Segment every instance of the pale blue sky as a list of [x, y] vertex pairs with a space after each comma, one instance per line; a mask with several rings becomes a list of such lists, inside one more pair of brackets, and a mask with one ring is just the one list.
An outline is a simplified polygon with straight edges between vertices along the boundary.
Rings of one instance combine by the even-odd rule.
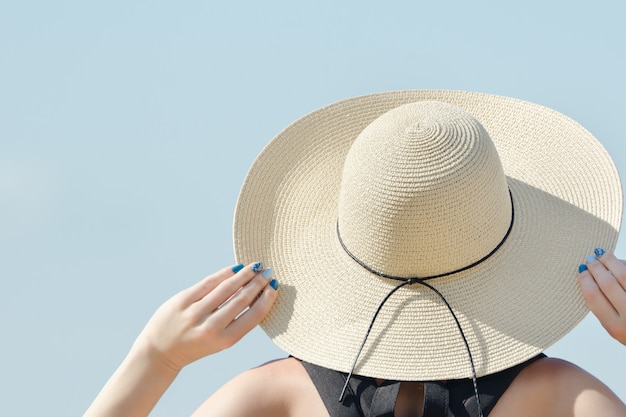
[[[239, 188], [249, 166], [262, 147], [286, 125], [313, 109], [346, 97], [395, 89], [460, 89], [512, 96], [551, 107], [570, 116], [592, 131], [612, 154], [622, 177], [626, 179], [626, 156], [623, 139], [626, 87], [626, 29], [623, 23], [624, 5], [615, 1], [431, 1], [385, 1], [245, 2], [83, 1], [26, 1], [0, 1], [0, 359], [0, 415], [81, 415], [124, 356], [133, 340], [153, 311], [166, 298], [223, 265], [233, 263], [231, 229], [232, 215]], [[232, 350], [203, 360], [186, 369], [154, 411], [153, 416], [188, 415], [215, 389], [238, 372], [282, 354], [258, 329]], [[547, 352], [576, 362], [602, 379], [626, 401], [626, 348], [609, 338], [592, 316]], [[626, 258], [626, 243], [622, 237], [616, 252]]]

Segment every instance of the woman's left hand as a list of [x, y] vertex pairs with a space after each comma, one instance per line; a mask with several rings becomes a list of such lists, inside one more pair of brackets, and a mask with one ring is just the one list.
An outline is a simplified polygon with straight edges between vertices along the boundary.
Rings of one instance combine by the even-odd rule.
[[597, 248], [594, 256], [589, 256], [584, 264], [579, 267], [578, 281], [584, 297], [590, 309], [610, 335], [621, 343], [626, 345], [626, 261], [616, 258], [614, 254]]

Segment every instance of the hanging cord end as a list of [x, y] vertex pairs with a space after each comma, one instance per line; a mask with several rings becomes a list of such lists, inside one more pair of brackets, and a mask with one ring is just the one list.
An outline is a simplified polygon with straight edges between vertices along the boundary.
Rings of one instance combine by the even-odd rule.
[[344, 384], [338, 400], [340, 403], [343, 402], [345, 394], [349, 384], [352, 374], [352, 372], [349, 373]]
[[[474, 391], [478, 413], [478, 417], [483, 417], [482, 407], [478, 390], [478, 387], [476, 374], [474, 369], [471, 370], [473, 370], [473, 374], [472, 379]], [[472, 364], [472, 369], [473, 367], [473, 362]]]
[[414, 283], [413, 279], [406, 279], [399, 284], [394, 287], [385, 297], [381, 302], [378, 307], [373, 316], [370, 322], [367, 330], [360, 346], [352, 364], [350, 371], [347, 376], [346, 381], [344, 385], [339, 398], [339, 402], [342, 402], [345, 395], [346, 389], [348, 388], [349, 382], [353, 374], [357, 364], [359, 358], [378, 315], [386, 302], [395, 292], [404, 286]]

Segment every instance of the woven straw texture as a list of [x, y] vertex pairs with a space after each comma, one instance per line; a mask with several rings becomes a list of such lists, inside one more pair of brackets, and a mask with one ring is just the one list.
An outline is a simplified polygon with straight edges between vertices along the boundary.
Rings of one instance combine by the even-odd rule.
[[[575, 121], [553, 110], [529, 102], [481, 93], [425, 90], [382, 93], [343, 100], [303, 116], [273, 139], [254, 162], [242, 187], [235, 215], [234, 240], [237, 261], [247, 263], [259, 260], [274, 268], [280, 285], [278, 301], [261, 326], [279, 347], [299, 358], [334, 370], [349, 371], [375, 310], [397, 281], [378, 277], [357, 264], [343, 249], [336, 234], [338, 221], [342, 239], [353, 254], [378, 271], [401, 276], [427, 276], [458, 269], [483, 257], [499, 243], [510, 224], [512, 198], [516, 217], [509, 237], [489, 259], [466, 271], [428, 281], [450, 302], [468, 340], [479, 377], [513, 366], [539, 353], [570, 331], [588, 313], [575, 279], [577, 265], [596, 247], [614, 250], [622, 214], [622, 195], [618, 174], [608, 154], [594, 137]], [[437, 380], [470, 377], [471, 370], [465, 345], [448, 309], [430, 289], [414, 284], [398, 290], [382, 308], [355, 369], [357, 374], [395, 380]], [[420, 123], [404, 124], [410, 118], [418, 118]]]

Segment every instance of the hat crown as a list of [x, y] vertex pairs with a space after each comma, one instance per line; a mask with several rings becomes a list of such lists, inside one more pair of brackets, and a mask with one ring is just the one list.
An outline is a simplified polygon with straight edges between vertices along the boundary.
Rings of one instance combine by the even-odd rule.
[[341, 185], [338, 210], [338, 225], [342, 241], [348, 250], [365, 265], [384, 274], [402, 277], [425, 277], [447, 273], [467, 266], [485, 257], [502, 241], [510, 225], [511, 217], [511, 203], [507, 183], [497, 151], [487, 132], [480, 123], [464, 110], [446, 103], [425, 101], [402, 105], [382, 115], [364, 129], [353, 144], [346, 158]]

